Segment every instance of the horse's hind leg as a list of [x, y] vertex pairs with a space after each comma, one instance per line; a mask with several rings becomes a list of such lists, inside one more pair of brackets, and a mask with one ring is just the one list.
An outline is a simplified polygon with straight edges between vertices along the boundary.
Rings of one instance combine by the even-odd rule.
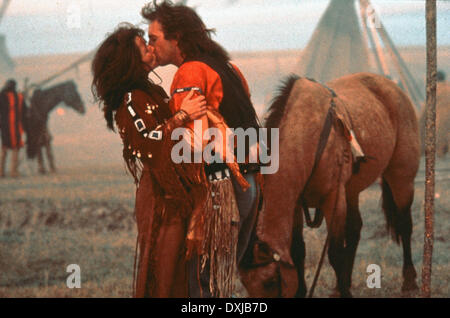
[[411, 212], [411, 206], [413, 201], [414, 191], [414, 179], [411, 177], [406, 177], [391, 169], [383, 175], [382, 186], [383, 207], [386, 217], [388, 229], [391, 231], [393, 239], [398, 243], [401, 238], [403, 250], [403, 276], [404, 280], [402, 288], [403, 291], [417, 289], [418, 287], [415, 280], [417, 275], [412, 261], [411, 242], [412, 228], [413, 228]]
[[53, 153], [52, 148], [50, 141], [47, 141], [45, 145], [46, 153], [51, 172], [54, 173], [56, 172], [56, 168], [55, 166]]
[[54, 173], [56, 172], [55, 164], [54, 163], [54, 158], [51, 143], [52, 138], [48, 130], [49, 129], [45, 129], [45, 133], [44, 131], [42, 138], [43, 138], [43, 147], [45, 147], [45, 148], [47, 159], [49, 166], [51, 172]]
[[345, 277], [344, 282], [345, 286], [349, 289], [351, 288], [351, 282], [354, 263], [356, 253], [360, 238], [360, 234], [362, 226], [362, 221], [359, 209], [359, 193], [353, 193], [349, 190], [347, 193], [347, 211], [345, 229], [345, 265], [344, 273]]

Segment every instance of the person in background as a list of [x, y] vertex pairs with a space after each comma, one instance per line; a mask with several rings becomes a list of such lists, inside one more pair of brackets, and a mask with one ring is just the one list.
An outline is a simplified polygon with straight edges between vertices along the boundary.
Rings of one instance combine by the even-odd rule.
[[6, 177], [5, 171], [8, 152], [12, 152], [11, 171], [11, 177], [19, 177], [18, 167], [19, 169], [19, 151], [24, 146], [23, 137], [24, 132], [27, 107], [23, 94], [16, 91], [16, 81], [13, 79], [9, 79], [4, 86], [0, 93], [0, 119], [2, 143], [2, 150], [0, 162], [0, 177]]

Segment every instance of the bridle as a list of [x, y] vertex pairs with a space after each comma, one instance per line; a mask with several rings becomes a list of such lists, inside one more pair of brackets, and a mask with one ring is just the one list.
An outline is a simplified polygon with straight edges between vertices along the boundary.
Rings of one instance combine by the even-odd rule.
[[282, 297], [282, 287], [283, 281], [281, 273], [281, 265], [286, 267], [295, 269], [295, 266], [290, 263], [286, 261], [282, 260], [280, 254], [270, 247], [267, 243], [260, 240], [256, 240], [253, 245], [253, 246], [264, 244], [269, 250], [269, 257], [268, 257], [260, 262], [251, 264], [250, 268], [253, 269], [264, 267], [274, 263], [276, 264], [276, 274], [278, 277], [278, 293], [277, 297], [280, 298]]

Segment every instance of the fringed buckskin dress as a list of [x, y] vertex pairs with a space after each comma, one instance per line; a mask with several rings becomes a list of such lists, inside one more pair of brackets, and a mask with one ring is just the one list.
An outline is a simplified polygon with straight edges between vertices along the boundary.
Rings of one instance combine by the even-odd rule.
[[[195, 206], [203, 206], [208, 188], [202, 164], [174, 164], [171, 158], [171, 151], [175, 141], [171, 141], [171, 131], [185, 124], [179, 113], [172, 115], [167, 103], [168, 99], [162, 87], [150, 84], [147, 90], [134, 90], [124, 96], [123, 103], [116, 113], [115, 118], [118, 129], [123, 142], [123, 157], [138, 186], [136, 194], [135, 213], [138, 231], [134, 291], [134, 297], [188, 297], [186, 262], [186, 237], [191, 213]], [[132, 110], [128, 109], [131, 104]]]

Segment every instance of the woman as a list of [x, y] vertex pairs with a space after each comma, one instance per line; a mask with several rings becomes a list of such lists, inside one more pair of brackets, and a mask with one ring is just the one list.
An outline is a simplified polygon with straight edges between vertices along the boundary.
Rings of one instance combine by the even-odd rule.
[[156, 65], [152, 48], [147, 46], [143, 37], [143, 31], [130, 25], [120, 27], [105, 40], [97, 51], [92, 64], [93, 81], [92, 88], [93, 94], [102, 105], [108, 128], [114, 131], [114, 120], [123, 142], [123, 157], [138, 186], [136, 197], [135, 212], [138, 231], [137, 243], [139, 247], [139, 253], [135, 289], [135, 297], [188, 297], [186, 267], [186, 240], [190, 216], [195, 207], [201, 208], [204, 204], [208, 187], [202, 164], [173, 164], [170, 155], [174, 143], [171, 139], [171, 131], [206, 114], [206, 103], [203, 96], [192, 98], [192, 93], [184, 99], [180, 111], [172, 115], [167, 104], [168, 99], [163, 89], [148, 80], [148, 74]]

